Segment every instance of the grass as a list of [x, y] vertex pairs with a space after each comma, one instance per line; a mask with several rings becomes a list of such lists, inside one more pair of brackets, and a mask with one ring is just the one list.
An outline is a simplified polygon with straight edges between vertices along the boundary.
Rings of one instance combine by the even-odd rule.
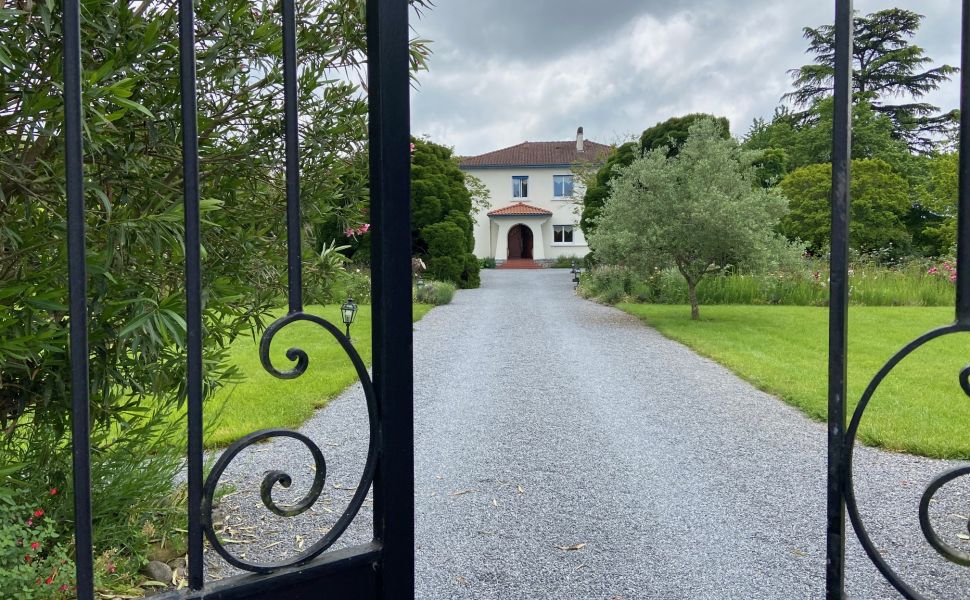
[[[231, 346], [231, 359], [244, 378], [238, 383], [219, 390], [206, 409], [207, 431], [206, 448], [222, 447], [256, 430], [271, 427], [294, 428], [306, 421], [313, 413], [358, 379], [349, 359], [330, 334], [318, 326], [304, 322], [295, 322], [278, 333], [271, 348], [270, 358], [279, 370], [288, 370], [293, 364], [285, 356], [286, 349], [296, 346], [305, 350], [310, 359], [307, 371], [303, 376], [290, 380], [277, 379], [263, 369], [258, 356], [259, 339], [240, 338]], [[361, 305], [351, 330], [352, 340], [365, 363], [371, 364], [371, 305]], [[338, 306], [318, 306], [307, 306], [306, 311], [323, 317], [335, 324], [341, 324]], [[415, 322], [434, 307], [424, 304], [415, 304], [413, 314]]]
[[[691, 322], [689, 306], [622, 304], [618, 306], [666, 335], [721, 363], [766, 392], [773, 393], [818, 421], [827, 418], [827, 308], [790, 306], [701, 306], [701, 321]], [[915, 351], [892, 371], [871, 400], [861, 424], [859, 440], [869, 445], [937, 458], [970, 458], [970, 438], [965, 434], [970, 423], [970, 401], [959, 386], [958, 376], [970, 356], [966, 335], [941, 337]], [[853, 307], [849, 311], [848, 395], [850, 416], [870, 379], [896, 351], [922, 333], [953, 321], [953, 308], [932, 307]]]

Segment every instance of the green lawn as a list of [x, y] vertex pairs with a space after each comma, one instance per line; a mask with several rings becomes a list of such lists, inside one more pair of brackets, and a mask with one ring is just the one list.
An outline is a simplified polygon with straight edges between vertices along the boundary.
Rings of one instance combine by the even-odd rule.
[[[688, 306], [620, 304], [621, 309], [636, 316], [665, 335], [717, 361], [764, 390], [778, 396], [818, 420], [826, 419], [827, 393], [827, 308], [792, 306], [701, 306], [701, 320], [692, 323]], [[893, 370], [877, 391], [863, 418], [859, 439], [866, 444], [933, 457], [970, 459], [970, 399], [962, 392], [957, 376], [970, 360], [969, 336], [961, 334], [938, 338], [913, 353]], [[953, 321], [953, 308], [934, 307], [853, 307], [849, 314], [849, 388], [850, 414], [872, 377], [897, 350], [922, 333]]]
[[[289, 370], [293, 365], [285, 356], [286, 349], [296, 346], [305, 350], [310, 358], [307, 372], [300, 377], [290, 380], [277, 379], [266, 372], [260, 362], [258, 352], [259, 339], [248, 338], [238, 339], [231, 348], [231, 359], [243, 375], [243, 380], [218, 391], [206, 407], [207, 434], [205, 444], [209, 448], [224, 446], [247, 434], [260, 429], [272, 427], [295, 428], [347, 387], [358, 380], [349, 359], [331, 335], [320, 327], [307, 322], [295, 322], [278, 332], [271, 349], [273, 364], [280, 370]], [[367, 365], [371, 363], [371, 306], [361, 305], [351, 332], [354, 345]], [[338, 306], [308, 306], [306, 312], [319, 315], [342, 328]], [[413, 314], [416, 321], [434, 307], [424, 304], [415, 304]]]

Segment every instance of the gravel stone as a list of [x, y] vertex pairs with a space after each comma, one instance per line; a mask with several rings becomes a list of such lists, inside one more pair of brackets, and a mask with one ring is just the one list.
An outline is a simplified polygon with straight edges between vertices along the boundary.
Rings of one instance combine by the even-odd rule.
[[154, 560], [147, 563], [147, 565], [143, 568], [142, 573], [151, 580], [166, 584], [171, 584], [172, 580], [173, 572], [172, 568], [166, 563], [161, 561]]
[[[482, 288], [459, 292], [451, 304], [433, 310], [415, 325], [416, 596], [423, 599], [594, 598], [627, 600], [637, 598], [692, 599], [752, 598], [785, 600], [824, 597], [826, 427], [618, 310], [579, 299], [574, 295], [569, 270], [484, 270]], [[310, 511], [292, 519], [273, 516], [258, 499], [263, 472], [280, 468], [293, 476], [293, 487], [274, 492], [277, 503], [294, 503], [307, 491], [313, 476], [311, 455], [294, 440], [276, 440], [250, 448], [236, 458], [222, 478], [233, 490], [219, 502], [228, 549], [249, 560], [274, 562], [311, 545], [327, 532], [345, 507], [360, 476], [367, 445], [367, 421], [361, 389], [356, 384], [299, 429], [318, 444], [328, 459], [325, 494]], [[928, 546], [919, 530], [917, 508], [922, 489], [936, 475], [956, 464], [858, 447], [855, 461], [856, 493], [869, 533], [894, 569], [929, 598], [963, 598], [970, 587], [970, 570], [947, 563]], [[900, 598], [864, 555], [848, 525], [847, 592], [862, 599]], [[932, 509], [938, 528], [953, 544], [969, 545], [955, 536], [966, 532], [970, 487], [965, 481], [949, 486]], [[334, 548], [370, 539], [370, 500]], [[208, 578], [216, 579], [237, 573], [208, 550]], [[307, 377], [316, 376], [312, 356]]]

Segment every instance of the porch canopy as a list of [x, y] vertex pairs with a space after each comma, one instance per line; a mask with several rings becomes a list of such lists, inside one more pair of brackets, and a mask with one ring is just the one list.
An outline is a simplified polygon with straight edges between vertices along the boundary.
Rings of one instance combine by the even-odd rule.
[[[543, 226], [552, 215], [551, 211], [527, 204], [520, 202], [486, 213], [490, 219], [491, 247], [494, 258], [501, 260], [512, 258], [531, 258], [537, 260], [545, 259], [545, 245], [543, 237]], [[526, 237], [531, 237], [528, 250], [531, 256], [522, 256], [526, 242], [523, 238], [523, 232]], [[517, 247], [517, 256], [510, 256], [510, 244]], [[524, 233], [520, 227], [529, 230]]]

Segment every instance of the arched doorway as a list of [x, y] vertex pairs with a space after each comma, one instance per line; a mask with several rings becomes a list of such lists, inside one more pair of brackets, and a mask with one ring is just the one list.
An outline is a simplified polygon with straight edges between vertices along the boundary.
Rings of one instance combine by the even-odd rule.
[[520, 224], [510, 228], [508, 235], [508, 259], [533, 259], [533, 235], [531, 229], [527, 226]]

